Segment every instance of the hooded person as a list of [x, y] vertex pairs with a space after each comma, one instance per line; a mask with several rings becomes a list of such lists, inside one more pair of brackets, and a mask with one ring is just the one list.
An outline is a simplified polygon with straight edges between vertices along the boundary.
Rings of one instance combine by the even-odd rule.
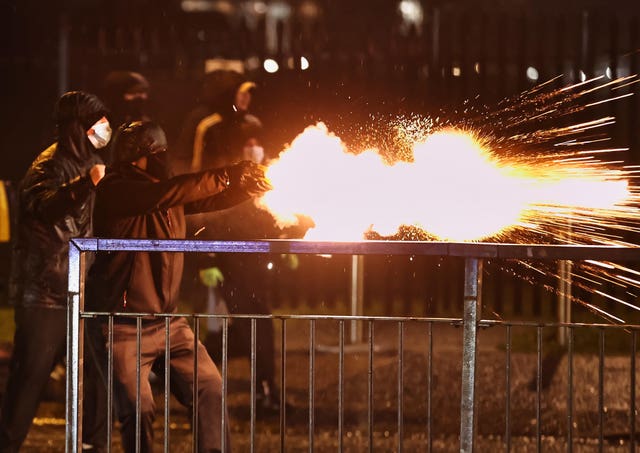
[[[116, 70], [108, 73], [105, 77], [102, 86], [102, 91], [101, 96], [110, 111], [108, 118], [113, 127], [117, 131], [120, 126], [126, 123], [150, 120], [149, 109], [148, 105], [150, 92], [150, 84], [146, 78], [141, 74], [137, 72], [125, 70]], [[106, 163], [110, 165], [113, 161], [112, 152], [112, 146], [104, 148], [103, 157]]]
[[109, 143], [111, 133], [105, 105], [94, 95], [78, 91], [66, 93], [58, 100], [55, 111], [57, 140], [37, 157], [27, 171], [18, 188], [18, 225], [13, 254], [9, 289], [11, 302], [15, 305], [15, 325], [14, 348], [0, 415], [0, 452], [17, 452], [26, 436], [38, 406], [41, 395], [53, 366], [64, 355], [66, 339], [66, 314], [68, 271], [68, 243], [70, 238], [92, 236], [92, 211], [94, 199], [94, 188], [104, 175], [105, 168], [97, 151]]
[[[202, 85], [201, 104], [192, 111], [184, 122], [172, 160], [178, 172], [195, 171], [220, 166], [232, 162], [247, 145], [247, 140], [260, 138], [250, 135], [251, 131], [261, 130], [262, 124], [257, 117], [248, 112], [255, 83], [248, 80], [239, 72], [231, 70], [217, 70], [206, 74]], [[259, 147], [259, 143], [253, 143], [249, 146]]]
[[[86, 301], [88, 309], [103, 312], [146, 313], [143, 322], [139, 396], [136, 387], [136, 323], [129, 318], [119, 317], [114, 318], [112, 354], [116, 397], [124, 450], [128, 452], [136, 451], [137, 401], [140, 397], [140, 439], [142, 451], [151, 451], [153, 443], [154, 400], [148, 378], [155, 361], [168, 352], [171, 370], [172, 391], [181, 403], [191, 409], [193, 404], [194, 368], [197, 361], [196, 377], [198, 392], [197, 414], [198, 440], [197, 450], [203, 452], [222, 450], [222, 438], [228, 439], [228, 433], [221, 432], [222, 384], [220, 373], [201, 343], [197, 342], [197, 360], [194, 351], [194, 334], [185, 318], [177, 315], [171, 317], [169, 332], [170, 352], [159, 349], [156, 345], [165, 343], [165, 318], [156, 315], [176, 314], [183, 267], [183, 255], [179, 253], [122, 252], [99, 253], [89, 272]], [[114, 146], [114, 163], [97, 189], [95, 212], [95, 232], [98, 237], [112, 237], [136, 239], [167, 239], [184, 238], [186, 233], [185, 214], [225, 209], [268, 190], [263, 168], [249, 160], [225, 167], [171, 177], [166, 164], [167, 142], [163, 130], [153, 122], [135, 122], [123, 126], [116, 135]]]

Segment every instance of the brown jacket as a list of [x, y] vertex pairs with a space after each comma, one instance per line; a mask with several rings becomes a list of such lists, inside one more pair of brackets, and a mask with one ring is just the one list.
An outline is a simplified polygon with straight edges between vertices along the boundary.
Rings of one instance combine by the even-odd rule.
[[[108, 238], [167, 239], [185, 239], [185, 214], [213, 211], [228, 208], [249, 198], [244, 192], [226, 188], [227, 175], [225, 169], [216, 169], [193, 174], [185, 174], [161, 181], [156, 180], [146, 173], [129, 164], [124, 164], [111, 169], [97, 187], [96, 202], [94, 213], [95, 236]], [[100, 311], [150, 313], [171, 313], [176, 311], [183, 268], [183, 253], [155, 252], [123, 252], [100, 252], [90, 270], [87, 286], [87, 309]]]

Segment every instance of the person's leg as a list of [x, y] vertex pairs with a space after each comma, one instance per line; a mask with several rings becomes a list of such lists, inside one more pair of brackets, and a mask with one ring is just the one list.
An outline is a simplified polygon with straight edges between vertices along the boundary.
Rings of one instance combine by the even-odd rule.
[[0, 416], [0, 452], [17, 452], [25, 439], [37, 410], [41, 395], [55, 362], [63, 352], [66, 339], [66, 310], [41, 307], [17, 307], [15, 312], [16, 330], [14, 338], [14, 347], [6, 389], [4, 394]]
[[[121, 429], [123, 448], [126, 452], [136, 452], [136, 408], [137, 386], [137, 353], [136, 326], [129, 324], [115, 324], [113, 336], [113, 356], [114, 388], [118, 406], [118, 416], [121, 423]], [[143, 327], [142, 336], [140, 371], [140, 452], [148, 452], [153, 450], [153, 431], [152, 427], [155, 416], [155, 405], [149, 379], [151, 367], [157, 355], [156, 343], [150, 339], [148, 333], [148, 327]]]
[[[197, 345], [197, 355], [198, 359], [197, 376], [198, 405], [197, 410], [198, 452], [211, 452], [221, 450], [222, 431], [221, 426], [222, 400], [222, 380], [221, 375], [202, 344], [198, 340]], [[192, 330], [184, 318], [172, 319], [170, 337], [171, 346], [170, 357], [170, 370], [172, 382], [172, 390], [180, 402], [192, 411], [194, 379], [194, 358], [195, 338]], [[227, 426], [225, 434], [226, 449], [230, 451], [229, 419], [226, 414]]]
[[91, 445], [94, 451], [101, 451], [107, 448], [107, 409], [108, 405], [106, 376], [107, 370], [107, 353], [104, 338], [102, 334], [100, 321], [96, 319], [86, 319], [85, 324], [85, 337], [83, 383], [83, 444]]

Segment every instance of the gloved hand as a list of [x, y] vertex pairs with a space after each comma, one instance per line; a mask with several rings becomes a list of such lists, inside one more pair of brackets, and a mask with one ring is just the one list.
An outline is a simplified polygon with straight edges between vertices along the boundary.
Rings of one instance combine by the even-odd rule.
[[229, 177], [229, 187], [242, 189], [248, 194], [252, 196], [261, 194], [272, 189], [272, 187], [265, 175], [266, 167], [260, 165], [248, 160], [244, 160], [236, 164], [229, 166], [226, 170]]
[[224, 281], [224, 277], [221, 271], [218, 267], [212, 267], [208, 268], [199, 270], [199, 274], [200, 280], [202, 284], [208, 287], [218, 287]]

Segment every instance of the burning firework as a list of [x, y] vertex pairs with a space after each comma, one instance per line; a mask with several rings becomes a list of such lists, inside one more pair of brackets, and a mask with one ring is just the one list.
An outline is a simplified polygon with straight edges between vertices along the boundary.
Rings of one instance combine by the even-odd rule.
[[[415, 145], [412, 161], [388, 164], [373, 149], [356, 155], [348, 152], [344, 144], [321, 123], [305, 130], [267, 171], [274, 188], [259, 201], [284, 225], [296, 222], [299, 216], [311, 217], [317, 227], [309, 233], [315, 239], [344, 240], [362, 240], [367, 232], [374, 231], [383, 236], [393, 236], [403, 224], [421, 228], [437, 239], [461, 241], [488, 239], [504, 236], [514, 230], [549, 231], [553, 224], [570, 222], [578, 226], [589, 222], [589, 233], [577, 228], [575, 233], [588, 234], [595, 240], [597, 230], [611, 225], [611, 217], [630, 215], [628, 206], [636, 200], [629, 185], [630, 174], [590, 160], [550, 157], [533, 162], [524, 157], [499, 157], [492, 153], [487, 143], [471, 133], [460, 130], [446, 129], [434, 133]], [[597, 237], [601, 243], [611, 243], [603, 237]]]
[[[593, 100], [594, 94], [605, 90], [620, 90], [639, 80], [635, 77], [626, 77], [597, 86], [597, 79], [555, 90], [547, 90], [550, 84], [544, 84], [513, 99], [504, 101], [494, 110], [465, 110], [466, 117], [456, 122], [422, 119], [405, 122], [396, 133], [404, 143], [410, 142], [410, 153], [392, 161], [373, 148], [355, 154], [322, 123], [309, 127], [269, 166], [267, 174], [274, 188], [258, 202], [262, 207], [270, 211], [281, 226], [296, 223], [300, 217], [309, 217], [316, 225], [305, 238], [317, 240], [359, 240], [372, 236], [397, 238], [406, 226], [423, 231], [423, 238], [460, 241], [488, 240], [493, 241], [630, 245], [624, 238], [629, 231], [637, 232], [638, 189], [633, 183], [637, 169], [617, 161], [600, 160], [599, 156], [626, 151], [626, 148], [595, 148], [610, 139], [600, 131], [614, 122], [614, 118], [606, 116], [574, 124], [545, 126], [548, 122], [559, 123], [597, 105], [629, 96], [633, 93], [610, 95], [604, 99]], [[604, 282], [622, 286], [635, 299], [632, 289], [640, 287], [636, 271], [608, 262], [586, 262], [574, 268], [572, 278], [576, 286], [636, 309], [635, 305], [605, 293], [601, 288]], [[549, 276], [550, 270], [540, 270]]]

